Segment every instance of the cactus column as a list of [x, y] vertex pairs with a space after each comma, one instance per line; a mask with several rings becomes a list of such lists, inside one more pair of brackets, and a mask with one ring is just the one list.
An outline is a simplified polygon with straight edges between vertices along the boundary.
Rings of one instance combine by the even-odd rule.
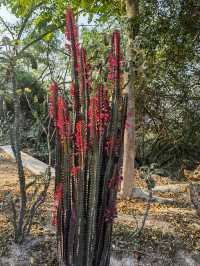
[[111, 54], [109, 56], [108, 76], [105, 82], [100, 84], [96, 84], [94, 89], [91, 78], [90, 67], [87, 62], [86, 54], [86, 50], [79, 46], [77, 29], [72, 11], [67, 9], [66, 20], [66, 37], [69, 43], [67, 47], [71, 55], [71, 73], [72, 79], [70, 87], [70, 95], [68, 98], [61, 95], [55, 82], [50, 86], [50, 93], [49, 100], [50, 106], [49, 110], [51, 119], [56, 130], [56, 167], [55, 198], [53, 212], [53, 222], [56, 226], [57, 230], [58, 252], [60, 265], [73, 266], [104, 266], [109, 265], [112, 228], [113, 221], [116, 216], [116, 197], [119, 185], [122, 179], [120, 169], [121, 169], [123, 140], [127, 101], [121, 94], [120, 83], [121, 67], [120, 42], [120, 35], [117, 30], [113, 33]]

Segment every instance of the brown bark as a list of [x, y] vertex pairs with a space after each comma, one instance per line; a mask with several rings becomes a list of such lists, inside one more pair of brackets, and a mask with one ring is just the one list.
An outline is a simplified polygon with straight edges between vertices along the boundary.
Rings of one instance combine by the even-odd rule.
[[123, 170], [123, 175], [124, 179], [122, 183], [121, 193], [121, 197], [126, 198], [130, 197], [132, 194], [134, 186], [134, 170], [135, 148], [135, 98], [134, 94], [135, 72], [134, 60], [135, 56], [133, 47], [135, 38], [137, 34], [137, 25], [136, 20], [139, 13], [138, 8], [138, 0], [126, 0], [124, 1], [126, 8], [126, 12], [127, 20], [126, 31], [127, 45], [126, 49], [127, 53], [127, 58], [129, 66], [127, 86], [128, 100], [127, 116], [127, 120], [124, 138], [124, 147]]
[[20, 242], [23, 241], [23, 230], [24, 220], [26, 209], [26, 204], [27, 200], [26, 193], [26, 187], [24, 171], [21, 156], [21, 151], [20, 130], [20, 119], [19, 121], [20, 113], [20, 101], [16, 91], [16, 83], [14, 69], [13, 71], [12, 82], [13, 90], [13, 94], [14, 114], [15, 117], [14, 122], [14, 126], [11, 133], [12, 138], [11, 143], [12, 141], [12, 146], [13, 152], [15, 156], [18, 170], [19, 183], [20, 195], [20, 207], [19, 218], [17, 222], [17, 232], [15, 232], [15, 238], [16, 242]]
[[0, 96], [0, 120], [2, 118], [3, 114], [3, 98], [4, 97]]

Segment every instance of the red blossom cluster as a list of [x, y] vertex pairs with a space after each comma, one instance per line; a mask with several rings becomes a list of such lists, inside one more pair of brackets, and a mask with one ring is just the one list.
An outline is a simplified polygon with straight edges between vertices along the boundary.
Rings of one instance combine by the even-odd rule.
[[117, 31], [116, 30], [113, 34], [112, 43], [112, 51], [110, 55], [109, 54], [108, 63], [108, 79], [112, 81], [119, 80], [120, 78], [120, 67], [124, 65], [124, 61], [120, 52], [120, 33]]
[[90, 98], [89, 108], [88, 112], [88, 116], [89, 120], [88, 127], [90, 130], [90, 141], [92, 142], [94, 138], [95, 134], [95, 126], [96, 128], [95, 121], [95, 112], [97, 99], [94, 96]]
[[91, 65], [87, 63], [86, 49], [82, 47], [81, 48], [81, 66], [80, 89], [81, 100], [81, 104], [83, 104], [87, 97], [86, 92], [88, 89], [90, 92], [91, 88]]
[[75, 19], [73, 13], [74, 12], [70, 9], [68, 9], [66, 15], [66, 40], [70, 42], [70, 46], [68, 43], [67, 48], [72, 52], [70, 53], [75, 53], [74, 58], [76, 59], [74, 63], [75, 63], [75, 67], [78, 73], [79, 71], [80, 73], [80, 48], [78, 38], [78, 31]]
[[75, 166], [71, 168], [71, 174], [73, 177], [77, 177], [78, 174], [80, 170], [80, 167], [76, 166], [75, 168]]
[[52, 209], [52, 225], [57, 225], [57, 213], [58, 207], [60, 203], [62, 197], [63, 189], [63, 184], [61, 183], [57, 185], [54, 198], [54, 203]]
[[84, 130], [84, 123], [83, 119], [81, 119], [77, 121], [76, 126], [75, 139], [75, 143], [77, 151], [82, 152], [84, 151], [86, 147], [85, 148], [83, 132]]
[[106, 89], [104, 92], [104, 87], [102, 84], [99, 86], [97, 100], [98, 108], [96, 113], [96, 117], [98, 130], [99, 133], [103, 133], [108, 122], [109, 122], [110, 116], [110, 109], [108, 97], [108, 93]]
[[58, 96], [58, 87], [56, 82], [53, 82], [49, 87], [49, 100], [48, 98], [49, 104], [49, 116], [50, 118], [55, 120], [56, 122], [56, 126], [57, 126], [60, 137], [63, 141], [64, 138], [69, 138], [71, 133], [71, 123], [68, 114], [67, 109], [66, 102], [62, 96]]
[[70, 131], [71, 125], [69, 117], [67, 113], [67, 110], [66, 103], [63, 97], [62, 96], [58, 96], [57, 107], [58, 105], [57, 122], [57, 126], [61, 140], [63, 140], [65, 138], [69, 138], [70, 136]]
[[53, 82], [49, 87], [49, 95], [48, 99], [49, 107], [49, 116], [51, 119], [55, 119], [56, 113], [57, 97], [58, 91], [58, 87], [56, 82]]
[[91, 139], [93, 139], [95, 130], [98, 135], [102, 133], [103, 133], [110, 119], [110, 108], [107, 91], [104, 92], [103, 89], [104, 88], [103, 85], [101, 85], [96, 96], [91, 97], [90, 102], [89, 111], [88, 115], [90, 123], [89, 124]]

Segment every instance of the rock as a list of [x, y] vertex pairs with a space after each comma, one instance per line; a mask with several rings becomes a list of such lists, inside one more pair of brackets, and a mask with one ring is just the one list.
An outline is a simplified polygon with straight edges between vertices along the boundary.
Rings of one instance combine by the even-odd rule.
[[131, 257], [126, 257], [121, 259], [121, 260], [116, 259], [118, 258], [111, 257], [110, 264], [110, 266], [131, 266], [138, 265], [138, 263], [134, 258], [130, 256]]

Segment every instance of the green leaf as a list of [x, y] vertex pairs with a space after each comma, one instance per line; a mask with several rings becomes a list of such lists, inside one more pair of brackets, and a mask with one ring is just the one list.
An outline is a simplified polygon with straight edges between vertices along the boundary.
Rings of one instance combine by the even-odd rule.
[[86, 9], [88, 5], [88, 1], [86, 0], [82, 0], [81, 3], [82, 8], [85, 9]]
[[46, 42], [48, 42], [53, 39], [54, 34], [52, 33], [54, 32], [51, 32], [47, 34], [43, 37], [43, 40]]
[[149, 190], [153, 189], [155, 187], [155, 183], [156, 184], [154, 179], [150, 178], [147, 180], [147, 185]]
[[19, 94], [19, 96], [23, 94], [23, 90], [21, 89], [17, 89], [16, 92], [18, 96]]

